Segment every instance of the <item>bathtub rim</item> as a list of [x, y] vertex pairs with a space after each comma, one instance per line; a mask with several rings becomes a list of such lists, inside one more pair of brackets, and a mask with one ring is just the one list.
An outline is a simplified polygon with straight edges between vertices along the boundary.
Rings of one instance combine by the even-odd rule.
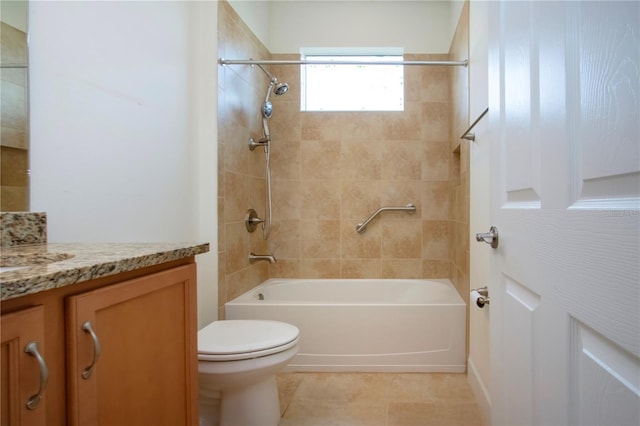
[[[254, 305], [287, 306], [291, 305], [312, 306], [325, 306], [329, 305], [350, 306], [467, 306], [467, 304], [463, 299], [449, 278], [434, 279], [424, 278], [413, 279], [401, 278], [282, 278], [274, 277], [266, 280], [229, 301], [225, 302], [225, 307], [227, 304], [234, 305]], [[364, 282], [370, 280], [393, 281], [419, 281], [432, 282], [446, 286], [451, 292], [452, 297], [457, 300], [442, 302], [422, 302], [418, 303], [402, 302], [373, 302], [359, 303], [334, 301], [336, 300], [318, 302], [316, 301], [292, 300], [283, 301], [281, 300], [259, 300], [256, 295], [262, 288], [271, 286], [288, 285], [295, 281], [313, 282], [330, 281]]]

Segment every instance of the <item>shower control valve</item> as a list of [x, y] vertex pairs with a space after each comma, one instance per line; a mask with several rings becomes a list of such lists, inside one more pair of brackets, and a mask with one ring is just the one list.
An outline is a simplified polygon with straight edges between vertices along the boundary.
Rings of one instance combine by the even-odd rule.
[[265, 147], [269, 145], [269, 138], [263, 138], [257, 141], [250, 137], [248, 145], [250, 150], [252, 151], [256, 149], [258, 147]]
[[258, 217], [257, 212], [253, 209], [249, 209], [246, 214], [245, 217], [245, 223], [247, 231], [251, 233], [255, 231], [259, 223], [261, 223], [265, 222], [265, 220]]

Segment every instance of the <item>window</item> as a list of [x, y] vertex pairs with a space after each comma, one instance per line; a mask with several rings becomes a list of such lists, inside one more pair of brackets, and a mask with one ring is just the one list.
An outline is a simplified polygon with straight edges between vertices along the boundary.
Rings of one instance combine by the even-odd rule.
[[[301, 65], [301, 111], [404, 111], [404, 65], [350, 65], [332, 64], [324, 65]], [[402, 55], [366, 55], [349, 56], [307, 55], [303, 58], [309, 61], [338, 61], [387, 62], [404, 60]]]

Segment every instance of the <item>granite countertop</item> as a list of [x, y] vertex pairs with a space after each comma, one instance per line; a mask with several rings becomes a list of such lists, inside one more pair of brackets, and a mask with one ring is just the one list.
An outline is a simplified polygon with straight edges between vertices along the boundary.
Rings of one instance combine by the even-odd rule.
[[[209, 243], [48, 243], [7, 247], [1, 247], [0, 258], [5, 263], [1, 266], [12, 266], [29, 265], [24, 268], [0, 272], [0, 300], [4, 301], [25, 295], [143, 268], [208, 252]], [[45, 263], [31, 266], [30, 263]]]

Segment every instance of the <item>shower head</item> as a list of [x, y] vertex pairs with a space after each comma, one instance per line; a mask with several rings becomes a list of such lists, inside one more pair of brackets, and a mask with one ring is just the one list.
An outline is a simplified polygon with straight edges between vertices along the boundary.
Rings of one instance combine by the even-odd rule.
[[269, 85], [266, 93], [265, 100], [265, 104], [269, 102], [269, 98], [272, 91], [278, 96], [282, 95], [288, 91], [289, 87], [287, 83], [279, 83], [278, 79], [271, 74], [260, 64], [256, 64], [270, 79]]
[[277, 96], [283, 95], [284, 94], [288, 91], [289, 87], [290, 86], [286, 83], [276, 83], [275, 89], [274, 91]]

